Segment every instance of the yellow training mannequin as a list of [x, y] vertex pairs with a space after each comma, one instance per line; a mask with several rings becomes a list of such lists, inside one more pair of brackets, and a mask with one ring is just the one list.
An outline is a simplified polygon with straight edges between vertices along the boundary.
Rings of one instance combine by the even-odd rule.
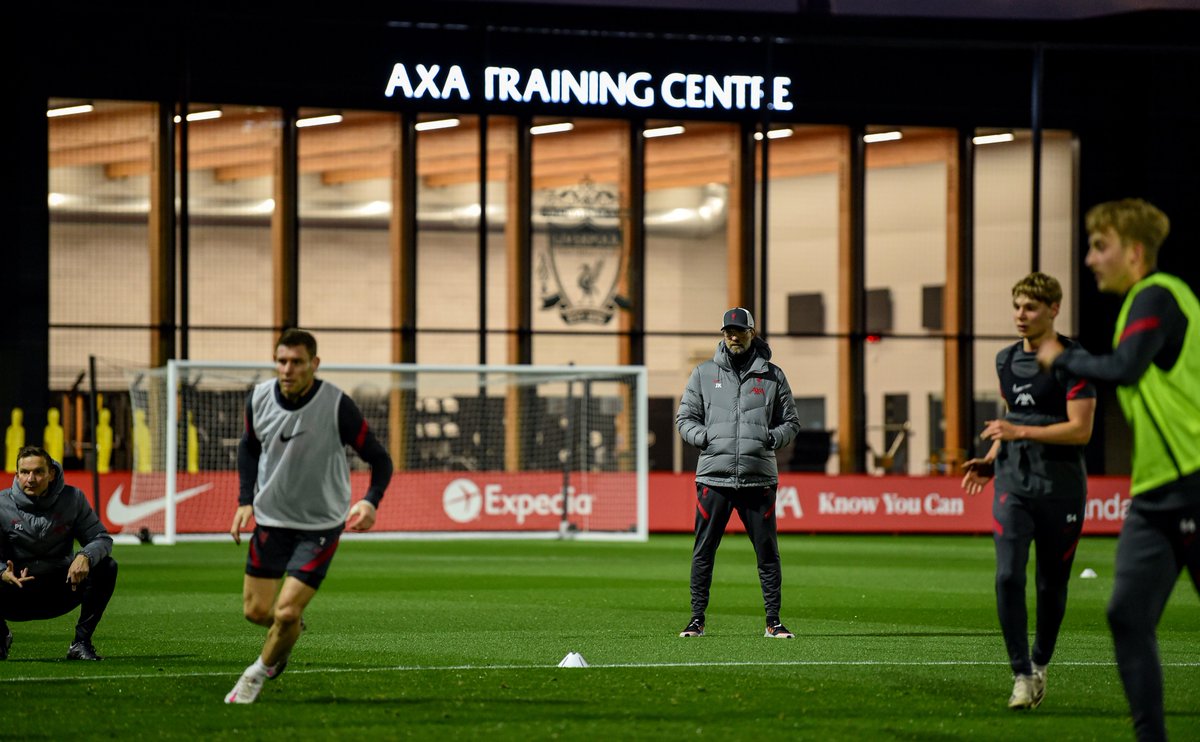
[[15, 474], [17, 463], [16, 459], [19, 451], [25, 444], [25, 432], [22, 424], [23, 420], [23, 412], [21, 408], [13, 408], [11, 415], [11, 422], [6, 431], [6, 442], [5, 471]]
[[134, 410], [134, 422], [133, 437], [135, 453], [135, 470], [140, 473], [152, 472], [152, 459], [150, 430], [146, 420], [145, 410]]
[[47, 422], [43, 434], [43, 447], [55, 461], [62, 462], [64, 454], [64, 430], [60, 423], [61, 414], [58, 408], [52, 407], [47, 412]]
[[106, 408], [101, 408], [99, 412], [99, 420], [96, 431], [97, 473], [108, 473], [111, 468], [111, 464], [113, 441], [113, 430], [111, 424], [111, 411]]

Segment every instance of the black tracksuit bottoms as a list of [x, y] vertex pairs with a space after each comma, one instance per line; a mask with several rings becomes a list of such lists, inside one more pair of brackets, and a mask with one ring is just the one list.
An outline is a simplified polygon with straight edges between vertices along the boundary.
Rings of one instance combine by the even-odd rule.
[[38, 576], [20, 588], [0, 582], [0, 632], [4, 631], [4, 621], [27, 621], [54, 618], [64, 615], [77, 607], [82, 608], [75, 629], [75, 641], [89, 642], [115, 589], [118, 567], [113, 557], [107, 557], [91, 567], [87, 578], [74, 591], [66, 581], [66, 569], [50, 574]]
[[1113, 590], [1107, 609], [1107, 617], [1113, 637], [1116, 661], [1130, 708], [1136, 736], [1142, 741], [1167, 739], [1163, 700], [1163, 676], [1156, 635], [1157, 625], [1181, 571], [1186, 568], [1196, 589], [1200, 593], [1200, 498], [1192, 497], [1186, 506], [1163, 508], [1149, 498], [1135, 496], [1132, 501], [1118, 539]]
[[[1084, 520], [1085, 500], [1081, 498], [1023, 497], [998, 491], [993, 500], [994, 538], [996, 561], [995, 587], [999, 619], [1013, 674], [1028, 674], [1032, 672], [1031, 663], [1047, 665], [1053, 655], [1066, 610], [1069, 579]], [[1026, 593], [1026, 575], [1031, 543], [1036, 548], [1036, 629], [1032, 653], [1029, 644]]]
[[778, 543], [776, 517], [776, 485], [751, 488], [736, 488], [718, 487], [697, 483], [697, 501], [695, 521], [695, 540], [691, 569], [691, 601], [693, 617], [703, 617], [708, 606], [715, 556], [732, 513], [736, 510], [754, 547], [767, 620], [779, 619], [781, 596], [781, 565]]

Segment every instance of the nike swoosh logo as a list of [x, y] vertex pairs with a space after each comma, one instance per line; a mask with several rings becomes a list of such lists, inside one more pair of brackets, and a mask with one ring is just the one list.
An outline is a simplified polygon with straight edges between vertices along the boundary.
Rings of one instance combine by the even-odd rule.
[[1031, 382], [1030, 384], [1020, 385], [1013, 384], [1013, 393], [1019, 393], [1027, 389], [1031, 388], [1033, 384]]
[[289, 435], [285, 434], [281, 434], [280, 438], [283, 442], [287, 442], [298, 436], [303, 434], [306, 431], [297, 431]]
[[[167, 502], [165, 496], [132, 505], [126, 504], [122, 499], [123, 484], [117, 487], [106, 506], [105, 515], [108, 520], [115, 525], [122, 526], [143, 519], [160, 511], [166, 510]], [[213, 488], [212, 482], [192, 488], [178, 491], [175, 498], [176, 504], [209, 490]]]

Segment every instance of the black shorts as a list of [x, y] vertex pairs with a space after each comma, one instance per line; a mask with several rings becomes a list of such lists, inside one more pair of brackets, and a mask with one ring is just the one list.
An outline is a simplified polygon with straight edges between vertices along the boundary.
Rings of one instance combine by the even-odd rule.
[[319, 587], [325, 577], [344, 527], [321, 531], [309, 531], [260, 525], [256, 527], [250, 542], [245, 573], [250, 576], [273, 579], [281, 578], [285, 574], [294, 577], [315, 590]]

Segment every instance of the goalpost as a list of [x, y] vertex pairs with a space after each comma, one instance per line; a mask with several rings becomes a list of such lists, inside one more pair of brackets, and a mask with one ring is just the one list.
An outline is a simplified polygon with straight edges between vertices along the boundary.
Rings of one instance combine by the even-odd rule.
[[[393, 459], [394, 473], [372, 531], [361, 535], [388, 538], [572, 538], [646, 541], [648, 534], [647, 372], [643, 366], [546, 366], [352, 365], [322, 364], [317, 376], [348, 393]], [[237, 443], [243, 431], [246, 396], [256, 383], [275, 378], [274, 364], [172, 360], [164, 367], [131, 374], [134, 468], [128, 500], [112, 502], [106, 512], [116, 532], [165, 543], [227, 537], [238, 497]], [[370, 469], [347, 447], [354, 502], [366, 492]]]

